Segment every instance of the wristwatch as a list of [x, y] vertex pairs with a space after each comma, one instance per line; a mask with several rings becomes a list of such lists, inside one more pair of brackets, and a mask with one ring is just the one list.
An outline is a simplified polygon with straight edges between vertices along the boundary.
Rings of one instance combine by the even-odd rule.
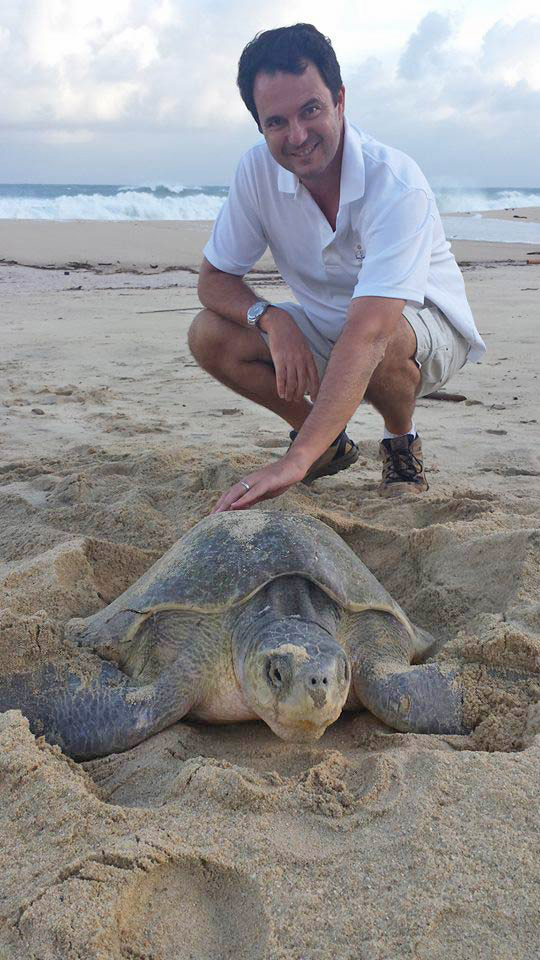
[[266, 310], [266, 309], [272, 305], [267, 301], [263, 300], [258, 300], [247, 310], [247, 324], [251, 327], [258, 327], [260, 318]]

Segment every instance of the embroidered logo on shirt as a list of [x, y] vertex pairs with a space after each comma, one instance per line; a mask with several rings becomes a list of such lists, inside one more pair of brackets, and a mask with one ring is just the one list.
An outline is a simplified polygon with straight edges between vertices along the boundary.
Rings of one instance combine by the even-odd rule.
[[361, 263], [365, 256], [361, 243], [357, 242], [354, 246], [354, 251], [355, 259]]

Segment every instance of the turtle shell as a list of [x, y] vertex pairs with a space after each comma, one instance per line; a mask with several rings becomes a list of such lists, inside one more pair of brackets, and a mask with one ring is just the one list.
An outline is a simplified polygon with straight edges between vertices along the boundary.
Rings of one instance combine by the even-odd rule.
[[414, 634], [412, 626], [399, 606], [338, 534], [321, 521], [308, 516], [270, 511], [251, 511], [218, 513], [205, 518], [175, 544], [129, 588], [106, 608], [85, 620], [80, 642], [91, 643], [92, 636], [127, 641], [147, 616], [165, 610], [215, 614], [246, 601], [274, 578], [298, 573], [316, 584], [343, 607], [352, 611], [374, 609], [392, 613]]

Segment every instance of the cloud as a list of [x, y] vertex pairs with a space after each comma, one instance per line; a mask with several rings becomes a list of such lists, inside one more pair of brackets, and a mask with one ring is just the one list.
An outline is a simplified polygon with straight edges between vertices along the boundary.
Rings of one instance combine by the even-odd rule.
[[511, 25], [499, 20], [486, 33], [483, 43], [481, 62], [483, 68], [504, 77], [509, 85], [524, 81], [535, 88], [540, 90], [540, 18], [525, 18]]
[[[134, 146], [150, 158], [156, 136], [172, 164], [182, 164], [205, 146], [205, 171], [215, 170], [213, 182], [224, 181], [223, 157], [227, 156], [227, 177], [233, 157], [258, 136], [234, 83], [238, 58], [244, 44], [261, 30], [304, 19], [315, 23], [330, 36], [342, 65], [347, 91], [347, 114], [372, 134], [411, 153], [427, 165], [455, 164], [486, 166], [485, 157], [510, 156], [532, 171], [536, 161], [532, 153], [540, 147], [538, 117], [540, 88], [540, 18], [530, 15], [496, 20], [503, 1], [478, 2], [442, 13], [426, 0], [388, 0], [384, 13], [376, 8], [363, 9], [353, 0], [304, 0], [263, 0], [257, 5], [248, 0], [106, 0], [3, 0], [0, 22], [0, 87], [6, 92], [0, 102], [0, 123], [9, 156], [9, 137], [61, 147], [65, 156], [91, 140], [94, 159], [103, 151], [102, 166], [114, 158], [130, 164]], [[516, 0], [521, 12], [528, 0]]]
[[404, 51], [399, 60], [398, 74], [405, 79], [417, 79], [433, 69], [441, 70], [441, 50], [452, 34], [452, 30], [450, 17], [442, 15], [436, 12], [431, 12], [424, 17], [416, 30], [410, 37]]
[[239, 104], [235, 84], [236, 63], [243, 45], [262, 27], [288, 20], [286, 0], [276, 0], [271, 12], [264, 16], [249, 0], [233, 0], [230, 6], [208, 0], [200, 4], [179, 0], [93, 0], [88, 6], [77, 0], [29, 0], [10, 6], [9, 26], [0, 26], [0, 43], [4, 48], [4, 57], [0, 64], [0, 83], [11, 92], [0, 104], [0, 123], [18, 125], [43, 121], [47, 116], [52, 124], [147, 123], [151, 125], [172, 122], [197, 128], [209, 122], [227, 123], [245, 118], [245, 109]]
[[[438, 129], [451, 118], [464, 130], [474, 126], [478, 136], [487, 131], [504, 134], [512, 113], [515, 119], [532, 119], [531, 111], [538, 101], [534, 84], [534, 70], [529, 72], [528, 65], [536, 66], [540, 52], [540, 21], [519, 22], [512, 27], [498, 24], [484, 35], [479, 49], [463, 50], [456, 43], [458, 28], [451, 18], [430, 12], [421, 22], [406, 44], [395, 72], [372, 58], [359, 65], [348, 77], [349, 106], [353, 102], [371, 119], [405, 128]], [[534, 36], [533, 27], [539, 31], [538, 37], [522, 47], [520, 41], [527, 29]], [[496, 48], [505, 38], [511, 40], [504, 56], [498, 57]], [[509, 63], [519, 72], [515, 82], [509, 81], [506, 71]], [[537, 58], [530, 56], [536, 45]]]

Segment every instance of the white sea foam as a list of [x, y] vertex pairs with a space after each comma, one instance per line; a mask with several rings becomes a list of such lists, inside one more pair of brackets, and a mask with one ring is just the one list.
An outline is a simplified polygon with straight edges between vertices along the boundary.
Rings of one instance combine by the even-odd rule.
[[187, 187], [182, 184], [165, 184], [160, 181], [145, 181], [140, 183], [129, 185], [123, 185], [118, 187], [118, 192], [127, 192], [135, 190], [165, 191], [174, 194], [180, 194], [186, 190], [202, 190], [205, 188], [199, 187]]
[[[215, 220], [229, 189], [223, 186], [188, 187], [182, 184], [154, 181], [132, 185], [48, 185], [44, 184], [18, 185], [0, 184], [0, 219], [89, 220], [114, 221], [125, 220]], [[522, 221], [488, 221], [481, 218], [477, 211], [540, 206], [540, 188], [473, 188], [440, 185], [434, 190], [440, 213], [474, 212], [470, 218], [455, 218], [452, 222], [445, 216], [445, 230], [449, 238], [534, 243], [540, 243], [540, 226]]]
[[496, 210], [531, 206], [536, 207], [540, 206], [540, 189], [533, 190], [505, 188], [497, 189], [492, 188], [484, 190], [482, 188], [474, 189], [450, 188], [438, 187], [434, 191], [440, 213], [451, 213]]
[[157, 196], [149, 192], [139, 192], [132, 188], [120, 190], [116, 195], [109, 196], [98, 193], [88, 194], [63, 195], [55, 197], [0, 196], [0, 219], [97, 220], [110, 221], [129, 220], [214, 220], [224, 201], [224, 197], [200, 193], [188, 196]]

